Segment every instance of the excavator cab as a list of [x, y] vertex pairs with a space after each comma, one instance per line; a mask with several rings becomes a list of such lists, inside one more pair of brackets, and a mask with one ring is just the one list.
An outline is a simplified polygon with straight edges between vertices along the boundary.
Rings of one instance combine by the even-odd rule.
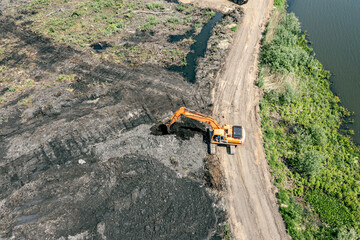
[[235, 147], [239, 145], [243, 145], [245, 138], [245, 131], [243, 127], [242, 126], [234, 125], [225, 125], [220, 129], [215, 129], [209, 130], [209, 137], [210, 141], [209, 152], [211, 154], [215, 154], [216, 152], [216, 145], [226, 145], [228, 149], [228, 153], [230, 154], [234, 154], [235, 152]]
[[233, 126], [232, 133], [233, 131], [232, 137], [236, 139], [243, 139], [244, 134], [244, 130], [242, 126]]

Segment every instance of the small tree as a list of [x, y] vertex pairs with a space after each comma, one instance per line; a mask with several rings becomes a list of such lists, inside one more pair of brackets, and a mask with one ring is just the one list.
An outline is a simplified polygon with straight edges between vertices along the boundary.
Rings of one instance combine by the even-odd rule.
[[311, 178], [312, 177], [317, 176], [320, 171], [322, 164], [323, 156], [318, 152], [308, 152], [303, 155], [304, 156], [299, 157], [299, 158], [296, 164], [296, 168], [299, 173], [307, 176]]
[[313, 142], [316, 145], [322, 146], [325, 145], [327, 142], [327, 137], [325, 133], [323, 128], [317, 125], [315, 125], [311, 127], [310, 130], [312, 136]]
[[348, 229], [344, 226], [343, 226], [338, 230], [337, 234], [337, 238], [335, 239], [342, 240], [356, 240], [360, 239], [360, 237], [357, 233], [353, 228]]

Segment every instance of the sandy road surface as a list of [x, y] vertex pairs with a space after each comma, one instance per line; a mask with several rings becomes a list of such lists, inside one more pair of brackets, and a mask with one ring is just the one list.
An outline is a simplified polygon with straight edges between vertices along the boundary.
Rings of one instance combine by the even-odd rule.
[[235, 155], [228, 155], [224, 147], [217, 147], [218, 154], [224, 167], [228, 191], [226, 197], [226, 203], [229, 214], [232, 233], [236, 239], [288, 239], [283, 221], [277, 207], [270, 179], [270, 175], [261, 140], [261, 132], [257, 108], [260, 97], [259, 91], [254, 85], [257, 75], [257, 63], [261, 34], [264, 29], [265, 21], [272, 7], [272, 0], [250, 1], [243, 6], [245, 15], [239, 28], [233, 45], [230, 51], [223, 72], [218, 76], [217, 86], [213, 92], [214, 113], [218, 120], [226, 119], [229, 124], [240, 124], [245, 127], [247, 139], [244, 146], [237, 147]]

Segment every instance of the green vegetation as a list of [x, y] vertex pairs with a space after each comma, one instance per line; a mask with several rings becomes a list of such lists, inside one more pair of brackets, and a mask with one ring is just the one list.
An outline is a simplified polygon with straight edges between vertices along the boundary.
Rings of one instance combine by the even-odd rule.
[[147, 18], [147, 23], [146, 23], [143, 25], [138, 27], [139, 31], [140, 30], [146, 31], [152, 29], [152, 27], [157, 25], [159, 22], [156, 18], [155, 16], [149, 16], [151, 17]]
[[147, 3], [146, 6], [149, 10], [157, 9], [160, 10], [164, 10], [165, 8], [164, 4], [160, 3]]
[[136, 2], [130, 3], [125, 3], [125, 1], [105, 0], [76, 1], [72, 0], [65, 1], [59, 0], [50, 1], [36, 0], [24, 7], [32, 10], [36, 10], [39, 12], [30, 18], [36, 22], [32, 27], [39, 32], [54, 39], [59, 42], [70, 43], [77, 44], [81, 46], [85, 46], [95, 40], [120, 32], [124, 25], [132, 19], [134, 9], [140, 9]]
[[236, 32], [238, 28], [238, 25], [235, 26], [230, 29], [234, 32]]
[[73, 82], [76, 76], [75, 74], [72, 74], [68, 75], [59, 75], [56, 79], [56, 81], [60, 82], [64, 82], [69, 83]]
[[226, 222], [225, 226], [224, 227], [224, 235], [223, 240], [231, 240], [231, 234], [230, 229], [229, 222]]
[[[193, 5], [185, 4], [181, 4], [174, 6], [159, 2], [154, 2], [123, 0], [91, 0], [87, 1], [67, 0], [55, 0], [51, 1], [43, 0], [33, 0], [29, 4], [22, 7], [28, 10], [36, 11], [36, 14], [27, 16], [28, 20], [34, 21], [31, 28], [42, 34], [59, 42], [85, 47], [97, 40], [110, 37], [113, 35], [131, 30], [135, 28], [146, 31], [151, 29], [159, 23], [169, 23], [168, 27], [172, 30], [177, 29], [176, 24], [182, 23], [186, 25], [192, 21], [192, 16], [187, 16], [197, 10]], [[196, 17], [202, 23], [215, 15], [214, 11], [205, 10], [200, 18]], [[155, 11], [159, 12], [164, 12], [164, 14], [157, 15], [159, 19], [154, 16], [148, 18], [146, 12], [151, 13]], [[0, 48], [0, 59], [2, 54]], [[166, 15], [165, 11], [170, 13]]]
[[16, 91], [16, 87], [11, 87], [7, 90], [10, 92], [15, 92]]
[[32, 104], [33, 100], [31, 96], [29, 97], [24, 98], [17, 103], [20, 105], [22, 105], [30, 107]]
[[176, 8], [176, 10], [181, 12], [185, 10], [186, 9], [186, 5], [182, 3], [180, 3]]
[[174, 23], [178, 23], [181, 21], [176, 17], [171, 17], [167, 19], [167, 22]]
[[[92, 56], [101, 61], [108, 61], [133, 66], [137, 66], [144, 63], [158, 63], [164, 66], [177, 64], [186, 65], [185, 56], [192, 41], [185, 40], [168, 46], [167, 36], [172, 35], [175, 30], [180, 36], [193, 28], [199, 31], [208, 20], [216, 14], [209, 10], [201, 10], [190, 4], [176, 4], [163, 1], [154, 2], [149, 0], [142, 1], [122, 0], [90, 0], [86, 1], [70, 0], [32, 0], [29, 4], [22, 6], [21, 10], [34, 12], [34, 14], [25, 15], [21, 21], [33, 23], [24, 27], [55, 42], [60, 42], [80, 50], [100, 41], [110, 42], [112, 47], [101, 53]], [[162, 34], [161, 40], [152, 42], [142, 41], [134, 47], [130, 36], [137, 34], [134, 30], [149, 32], [153, 38], [161, 38], [156, 34]], [[0, 60], [11, 50], [5, 49], [0, 43]], [[31, 49], [27, 49], [23, 52], [30, 56]], [[56, 82], [64, 81], [60, 75]], [[18, 13], [13, 12], [13, 18]], [[4, 71], [0, 67], [0, 73]]]
[[339, 98], [333, 95], [330, 89], [329, 79], [330, 73], [324, 69], [321, 63], [312, 56], [312, 50], [308, 45], [297, 18], [292, 14], [287, 14], [284, 8], [284, 1], [279, 0], [274, 3], [276, 7], [267, 29], [261, 53], [261, 59], [258, 86], [264, 90], [264, 96], [260, 103], [260, 110], [265, 152], [273, 175], [276, 187], [280, 190], [277, 194], [281, 213], [285, 222], [288, 232], [293, 239], [358, 239], [360, 232], [360, 170], [359, 165], [360, 149], [352, 141], [350, 137], [341, 134], [340, 128], [341, 120], [349, 115], [348, 111], [339, 105]]
[[210, 19], [214, 17], [215, 16], [215, 12], [210, 10], [206, 10], [205, 13], [206, 16]]

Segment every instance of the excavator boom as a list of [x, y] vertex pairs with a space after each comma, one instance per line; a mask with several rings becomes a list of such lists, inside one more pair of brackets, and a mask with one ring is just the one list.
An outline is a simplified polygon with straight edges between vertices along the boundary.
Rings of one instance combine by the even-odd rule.
[[213, 129], [221, 129], [221, 127], [216, 120], [211, 117], [205, 115], [192, 110], [188, 109], [185, 107], [181, 107], [181, 108], [177, 110], [170, 120], [171, 121], [167, 124], [167, 127], [169, 127], [174, 123], [182, 116], [184, 116], [193, 119], [203, 122], [204, 122], [212, 126]]

